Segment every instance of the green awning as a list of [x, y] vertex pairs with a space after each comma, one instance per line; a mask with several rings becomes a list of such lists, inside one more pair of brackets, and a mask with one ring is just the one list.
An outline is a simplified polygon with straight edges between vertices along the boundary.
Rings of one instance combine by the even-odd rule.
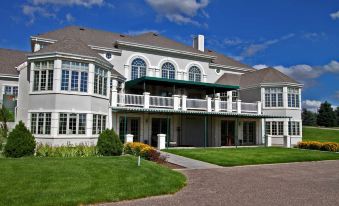
[[196, 88], [204, 90], [208, 93], [211, 93], [216, 92], [216, 93], [239, 89], [239, 86], [231, 85], [216, 84], [203, 82], [188, 81], [184, 80], [170, 79], [154, 77], [145, 76], [140, 78], [128, 81], [124, 84], [126, 88], [131, 88], [141, 86], [143, 86], [143, 84], [150, 85], [176, 86], [174, 87], [178, 88]]

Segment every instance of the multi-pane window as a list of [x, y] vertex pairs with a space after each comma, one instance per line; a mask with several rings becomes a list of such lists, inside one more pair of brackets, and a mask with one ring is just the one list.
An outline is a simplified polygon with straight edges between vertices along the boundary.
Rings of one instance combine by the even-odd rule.
[[107, 74], [107, 70], [104, 69], [99, 67], [96, 67], [95, 69], [94, 86], [94, 93], [106, 96], [107, 94], [107, 80], [108, 82]]
[[33, 91], [49, 91], [53, 90], [53, 77], [54, 61], [43, 61], [39, 62], [34, 62], [35, 68], [34, 66], [33, 75]]
[[189, 80], [192, 81], [200, 82], [201, 80], [201, 70], [196, 66], [192, 66], [189, 70]]
[[266, 134], [271, 135], [283, 135], [283, 121], [268, 121], [267, 123], [266, 121], [265, 128]]
[[132, 80], [135, 79], [145, 76], [146, 76], [146, 65], [145, 61], [139, 58], [132, 60], [131, 71], [131, 78]]
[[18, 94], [18, 86], [5, 86], [5, 91], [3, 92], [7, 95], [12, 95], [17, 96]]
[[106, 116], [104, 115], [93, 114], [93, 119], [92, 130], [92, 134], [100, 134], [104, 129], [105, 131], [106, 125]]
[[68, 113], [60, 113], [59, 116], [59, 134], [75, 134], [73, 135], [82, 134], [86, 134], [86, 114]]
[[51, 134], [51, 113], [31, 113], [31, 133], [34, 134]]
[[283, 107], [283, 89], [281, 88], [265, 88], [265, 107]]
[[87, 63], [76, 62], [66, 61], [62, 61], [61, 85], [61, 91], [66, 91], [87, 92], [88, 84], [88, 73], [89, 67]]
[[289, 125], [289, 135], [300, 135], [300, 122], [294, 121], [290, 121], [288, 125]]
[[232, 102], [236, 102], [238, 99], [238, 92], [239, 91], [235, 90], [233, 91], [232, 92]]
[[162, 67], [162, 78], [173, 79], [175, 79], [175, 68], [173, 64], [169, 62], [167, 62], [163, 64]]
[[297, 88], [288, 88], [288, 107], [300, 108], [298, 107], [300, 107], [299, 100], [299, 89]]

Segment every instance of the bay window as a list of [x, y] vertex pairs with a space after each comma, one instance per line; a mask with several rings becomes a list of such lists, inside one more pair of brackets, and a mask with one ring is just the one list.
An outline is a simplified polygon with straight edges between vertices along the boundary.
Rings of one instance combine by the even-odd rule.
[[265, 130], [267, 135], [279, 135], [279, 136], [283, 135], [283, 121], [269, 121], [267, 122], [266, 122], [265, 126]]
[[66, 61], [62, 61], [61, 85], [61, 90], [64, 91], [86, 92], [87, 92], [88, 84], [88, 77], [89, 65], [86, 63], [76, 62]]
[[265, 88], [265, 107], [283, 107], [283, 89], [281, 88]]
[[53, 90], [53, 85], [54, 61], [42, 61], [38, 62], [34, 62], [35, 68], [34, 66], [33, 75], [33, 91], [49, 91]]
[[31, 133], [34, 134], [51, 134], [51, 113], [31, 113]]
[[106, 129], [106, 115], [93, 114], [93, 119], [92, 130], [92, 134], [99, 134], [104, 130]]
[[299, 89], [297, 88], [288, 88], [288, 107], [298, 108], [300, 107], [299, 100]]
[[59, 116], [59, 134], [74, 134], [72, 135], [86, 134], [86, 114], [70, 113], [60, 113]]
[[94, 85], [94, 93], [106, 96], [107, 94], [107, 70], [104, 69], [99, 67], [97, 67], [95, 68]]

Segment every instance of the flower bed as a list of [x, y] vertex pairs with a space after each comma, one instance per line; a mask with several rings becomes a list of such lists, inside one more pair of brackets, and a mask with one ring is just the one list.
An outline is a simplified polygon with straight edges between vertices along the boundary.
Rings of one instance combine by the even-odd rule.
[[309, 149], [318, 150], [334, 152], [339, 152], [339, 143], [331, 142], [325, 142], [309, 141], [305, 141], [303, 142], [299, 142], [296, 147], [302, 149]]
[[131, 143], [125, 143], [124, 146], [124, 152], [125, 154], [129, 154], [137, 156], [140, 156], [148, 160], [156, 162], [161, 163], [166, 161], [166, 157], [162, 156], [156, 149], [146, 144], [139, 142], [133, 142]]

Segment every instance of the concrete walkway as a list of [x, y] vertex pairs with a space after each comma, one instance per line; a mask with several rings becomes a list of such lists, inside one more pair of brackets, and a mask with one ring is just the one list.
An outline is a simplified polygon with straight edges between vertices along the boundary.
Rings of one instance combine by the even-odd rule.
[[174, 154], [161, 151], [161, 154], [166, 156], [169, 163], [175, 164], [186, 168], [187, 169], [206, 169], [219, 168], [223, 168], [220, 166], [204, 162], [197, 160], [192, 159], [177, 155]]

